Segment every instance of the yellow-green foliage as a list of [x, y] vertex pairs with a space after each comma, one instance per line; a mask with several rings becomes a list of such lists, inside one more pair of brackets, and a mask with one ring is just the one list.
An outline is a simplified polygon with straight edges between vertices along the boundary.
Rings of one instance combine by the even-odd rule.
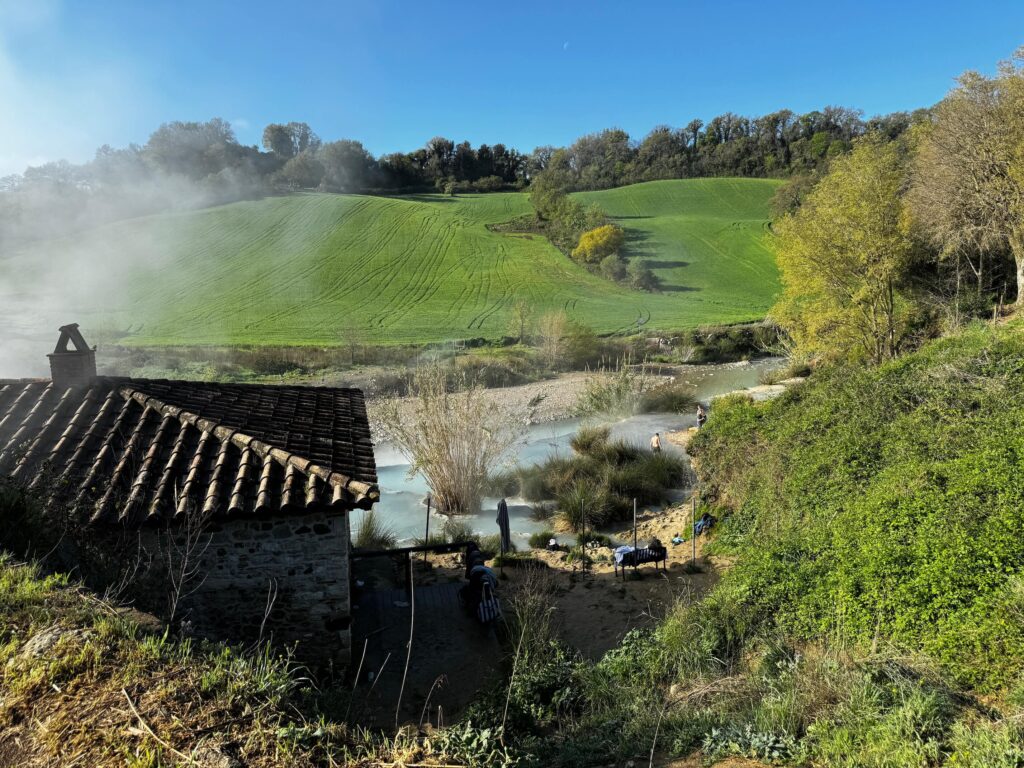
[[859, 140], [850, 154], [836, 159], [796, 213], [785, 216], [777, 225], [777, 258], [785, 292], [769, 314], [792, 336], [799, 356], [837, 360], [869, 360], [875, 363], [896, 356], [906, 335], [911, 312], [910, 301], [901, 293], [912, 247], [900, 191], [905, 179], [899, 146], [870, 136]]
[[572, 257], [578, 261], [591, 264], [598, 263], [607, 256], [617, 254], [625, 244], [625, 234], [623, 229], [615, 224], [607, 224], [582, 233], [578, 245], [572, 250]]

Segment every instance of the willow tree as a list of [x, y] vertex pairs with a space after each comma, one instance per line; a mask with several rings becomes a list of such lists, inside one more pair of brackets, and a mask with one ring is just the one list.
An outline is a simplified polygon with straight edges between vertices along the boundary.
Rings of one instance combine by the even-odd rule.
[[[1024, 70], [1013, 61], [1001, 63], [997, 76], [989, 78], [970, 71], [961, 77], [957, 86], [933, 111], [933, 121], [923, 129], [913, 169], [913, 182], [909, 198], [916, 219], [936, 247], [945, 255], [978, 259], [971, 264], [981, 287], [984, 257], [1003, 258], [1008, 250], [1016, 264], [1017, 305], [1024, 305]], [[1024, 48], [1017, 51], [1016, 63], [1024, 59]]]
[[796, 354], [809, 358], [881, 361], [895, 356], [906, 333], [911, 305], [901, 291], [913, 251], [900, 192], [905, 177], [900, 147], [870, 135], [857, 141], [851, 153], [833, 160], [828, 174], [814, 187], [799, 210], [782, 218], [776, 225], [777, 258], [785, 291], [770, 314], [793, 338]]
[[468, 514], [478, 511], [490, 476], [508, 459], [529, 420], [529, 413], [498, 404], [477, 381], [464, 376], [457, 376], [454, 385], [444, 368], [433, 364], [418, 370], [413, 377], [408, 398], [385, 401], [380, 410], [380, 418], [386, 435], [410, 461], [410, 474], [421, 473], [427, 482], [438, 510], [450, 514]]

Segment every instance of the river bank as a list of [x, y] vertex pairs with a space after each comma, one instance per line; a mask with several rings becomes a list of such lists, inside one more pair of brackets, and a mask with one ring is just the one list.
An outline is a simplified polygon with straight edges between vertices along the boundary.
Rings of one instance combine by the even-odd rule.
[[[528, 414], [528, 424], [541, 424], [572, 419], [579, 399], [589, 383], [597, 379], [609, 379], [613, 374], [583, 371], [558, 374], [554, 378], [518, 385], [484, 390], [484, 397], [511, 414]], [[706, 365], [685, 364], [674, 366], [660, 366], [658, 373], [646, 372], [647, 386], [654, 387], [662, 384], [679, 382], [693, 387], [696, 399], [705, 404], [715, 397], [736, 391], [750, 390], [760, 397], [760, 390], [774, 389], [779, 385], [759, 385], [759, 378], [762, 373], [781, 367], [784, 363], [784, 358], [763, 358], [758, 360]], [[381, 405], [389, 398], [382, 396], [368, 396], [366, 404], [372, 432], [375, 443], [386, 441], [386, 436], [380, 418]], [[399, 398], [400, 407], [411, 408], [411, 398]]]

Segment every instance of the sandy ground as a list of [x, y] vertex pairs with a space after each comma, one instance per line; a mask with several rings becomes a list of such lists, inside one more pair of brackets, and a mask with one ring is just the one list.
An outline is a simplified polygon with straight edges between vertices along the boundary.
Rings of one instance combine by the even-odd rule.
[[[555, 627], [560, 637], [587, 657], [595, 660], [617, 645], [630, 629], [657, 623], [679, 601], [688, 602], [700, 598], [717, 580], [727, 561], [705, 556], [703, 549], [704, 537], [698, 538], [696, 549], [696, 569], [690, 566], [694, 551], [690, 540], [677, 546], [670, 543], [675, 533], [686, 534], [690, 529], [690, 505], [685, 503], [660, 512], [644, 511], [638, 516], [637, 539], [641, 548], [657, 537], [668, 549], [667, 569], [649, 562], [627, 573], [615, 575], [610, 547], [592, 550], [593, 561], [584, 572], [578, 563], [566, 563], [567, 552], [531, 550], [526, 554], [546, 567], [539, 570], [519, 566], [503, 568], [499, 581], [499, 596], [508, 602], [519, 588], [550, 590]], [[436, 583], [463, 576], [455, 556], [435, 557], [432, 574], [419, 577], [424, 583]], [[632, 540], [631, 526], [606, 531], [617, 541]]]
[[687, 429], [674, 432], [664, 433], [663, 437], [668, 442], [684, 450], [686, 450], [691, 440], [698, 431], [696, 427], [691, 427]]
[[[566, 553], [538, 551], [532, 553], [552, 567], [559, 587], [554, 604], [557, 628], [562, 639], [589, 658], [597, 659], [620, 642], [630, 629], [657, 623], [679, 601], [686, 603], [700, 598], [717, 581], [725, 562], [703, 555], [704, 538], [699, 538], [695, 549], [689, 539], [681, 545], [671, 545], [674, 534], [686, 534], [690, 528], [690, 507], [688, 503], [657, 512], [646, 511], [638, 516], [637, 543], [641, 548], [657, 537], [668, 549], [667, 569], [663, 570], [651, 563], [615, 576], [611, 548], [599, 548], [585, 573], [575, 564], [566, 564]], [[631, 527], [627, 526], [614, 533], [613, 538], [627, 542], [632, 536]]]

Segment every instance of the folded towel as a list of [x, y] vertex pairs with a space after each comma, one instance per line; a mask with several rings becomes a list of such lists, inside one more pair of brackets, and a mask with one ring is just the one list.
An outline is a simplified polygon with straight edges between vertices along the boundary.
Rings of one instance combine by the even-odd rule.
[[614, 560], [616, 564], [621, 565], [625, 556], [633, 552], [634, 548], [628, 545], [622, 545], [614, 550]]

